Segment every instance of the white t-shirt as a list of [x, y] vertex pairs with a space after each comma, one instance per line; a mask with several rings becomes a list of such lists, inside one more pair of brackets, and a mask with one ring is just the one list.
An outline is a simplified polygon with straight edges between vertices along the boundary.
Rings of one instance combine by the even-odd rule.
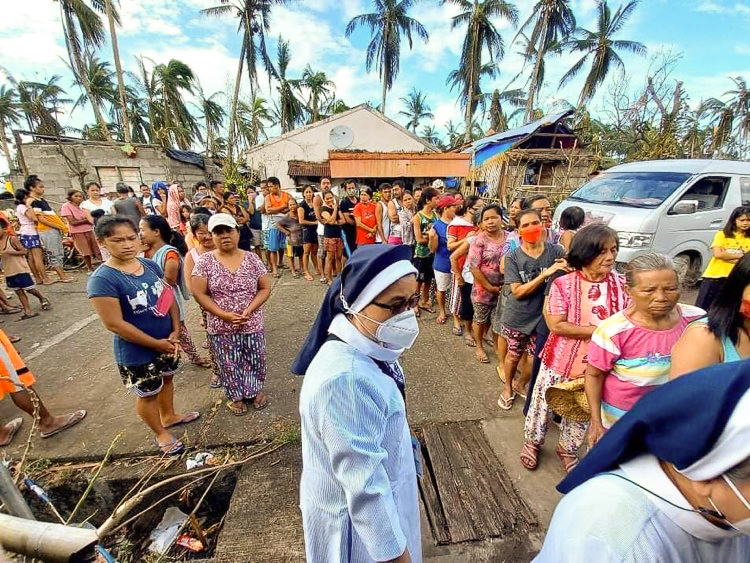
[[[270, 227], [270, 217], [265, 213], [261, 212], [262, 230], [268, 230]], [[265, 202], [265, 198], [263, 194], [258, 194], [255, 198], [255, 208], [258, 209], [263, 206], [264, 206]]]
[[90, 212], [100, 209], [104, 210], [106, 215], [111, 215], [114, 205], [112, 201], [106, 198], [102, 198], [102, 204], [98, 205], [94, 204], [91, 200], [86, 200], [81, 203], [80, 207], [89, 211]]

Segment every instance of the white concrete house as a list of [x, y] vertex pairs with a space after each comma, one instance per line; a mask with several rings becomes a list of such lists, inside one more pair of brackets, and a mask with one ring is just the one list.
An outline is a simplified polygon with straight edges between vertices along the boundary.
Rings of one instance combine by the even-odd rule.
[[[391, 153], [395, 152], [414, 153], [436, 153], [438, 149], [373, 108], [363, 104], [341, 113], [274, 138], [245, 152], [246, 165], [260, 170], [265, 177], [274, 176], [279, 178], [283, 187], [287, 188], [307, 183], [316, 183], [324, 176], [330, 177], [329, 151], [370, 152]], [[345, 178], [331, 178], [334, 183]]]

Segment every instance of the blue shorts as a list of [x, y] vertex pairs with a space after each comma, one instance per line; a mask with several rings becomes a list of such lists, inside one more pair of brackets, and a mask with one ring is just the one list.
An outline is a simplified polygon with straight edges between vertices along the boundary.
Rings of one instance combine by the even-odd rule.
[[15, 290], [26, 290], [34, 288], [34, 282], [30, 274], [21, 272], [21, 273], [9, 276], [6, 276], [6, 285], [8, 289]]
[[270, 227], [268, 231], [268, 245], [266, 249], [271, 252], [275, 252], [281, 250], [285, 250], [286, 246], [286, 235], [278, 229], [274, 227]]
[[20, 234], [19, 237], [22, 246], [27, 249], [38, 248], [42, 248], [41, 240], [38, 234], [36, 235], [28, 235]]

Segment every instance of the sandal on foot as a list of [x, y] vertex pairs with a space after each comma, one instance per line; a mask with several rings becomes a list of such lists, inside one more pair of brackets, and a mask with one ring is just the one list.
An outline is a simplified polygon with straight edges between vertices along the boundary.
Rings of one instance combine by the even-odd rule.
[[219, 377], [217, 376], [213, 376], [215, 377], [212, 377], [209, 384], [210, 388], [214, 388], [215, 389], [220, 388], [223, 386]]
[[477, 360], [478, 361], [483, 364], [487, 364], [490, 363], [489, 357], [488, 357], [486, 353], [485, 352], [484, 356], [475, 355]]
[[33, 318], [39, 316], [39, 313], [34, 312], [34, 313], [28, 314], [24, 314], [17, 320], [25, 320]]
[[9, 433], [8, 439], [4, 443], [0, 443], [0, 447], [5, 447], [11, 443], [15, 435], [22, 425], [23, 421], [22, 417], [18, 417], [3, 426]]
[[265, 395], [264, 395], [263, 399], [260, 404], [256, 404], [254, 400], [252, 404], [254, 410], [259, 411], [264, 409], [268, 406], [269, 402], [269, 401]]
[[566, 473], [570, 473], [579, 463], [579, 459], [575, 453], [567, 452], [559, 448], [556, 449], [556, 453], [561, 462], [564, 469]]
[[428, 306], [424, 306], [420, 304], [419, 307], [419, 309], [423, 310], [432, 314], [433, 314], [436, 312], [434, 308]]
[[9, 337], [9, 341], [13, 344], [20, 342], [22, 338], [18, 336], [11, 336], [13, 337]]
[[180, 441], [175, 438], [172, 442], [163, 445], [158, 442], [158, 438], [155, 438], [155, 442], [164, 456], [171, 456], [181, 454], [185, 449], [185, 445]]
[[226, 404], [226, 408], [234, 415], [240, 417], [246, 415], [248, 411], [247, 406], [243, 403], [241, 403], [241, 406], [236, 406], [233, 401], [228, 401]]
[[41, 302], [41, 306], [42, 310], [50, 310], [51, 308], [51, 304], [49, 300], [50, 299], [44, 298]]
[[51, 431], [47, 432], [40, 432], [40, 438], [45, 439], [55, 435], [77, 424], [86, 417], [87, 411], [85, 410], [78, 410], [73, 412], [68, 415], [68, 419], [66, 423], [60, 427]]
[[522, 465], [529, 470], [533, 470], [537, 468], [538, 462], [538, 458], [539, 446], [529, 442], [525, 442], [520, 453], [520, 460]]
[[325, 277], [321, 277], [319, 280], [319, 282], [323, 284], [327, 284], [327, 279]]
[[443, 316], [438, 316], [436, 320], [437, 324], [442, 325], [446, 324], [447, 320], [447, 317]]
[[501, 394], [497, 402], [497, 403], [500, 408], [504, 410], [511, 410], [513, 405], [514, 400], [516, 395], [517, 394], [513, 393], [510, 398], [506, 398]]
[[308, 281], [314, 281], [314, 279], [311, 275], [307, 274], [304, 277], [305, 280]]
[[197, 410], [183, 414], [178, 420], [173, 423], [168, 425], [164, 425], [165, 429], [171, 428], [176, 426], [190, 423], [200, 418], [200, 414]]
[[195, 360], [191, 362], [192, 364], [202, 368], [207, 368], [211, 367], [211, 362], [208, 358], [204, 358], [200, 357]]
[[476, 341], [471, 337], [465, 337], [464, 340], [466, 345], [470, 347], [476, 347]]
[[11, 307], [0, 311], [0, 315], [9, 315], [16, 314], [22, 311], [22, 308], [17, 308]]
[[452, 329], [452, 334], [455, 336], [462, 336], [463, 334], [463, 327], [456, 328], [455, 325]]

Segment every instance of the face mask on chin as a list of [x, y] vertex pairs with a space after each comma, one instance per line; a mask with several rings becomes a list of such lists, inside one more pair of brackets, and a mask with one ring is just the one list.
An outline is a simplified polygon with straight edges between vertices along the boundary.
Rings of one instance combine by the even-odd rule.
[[[718, 509], [712, 499], [709, 497], [709, 501], [716, 511], [726, 523], [729, 526], [736, 531], [744, 535], [750, 535], [750, 517], [741, 520], [736, 522], [730, 522]], [[734, 483], [725, 475], [721, 475], [722, 478], [745, 507], [750, 511], [750, 503], [738, 489]]]
[[533, 225], [519, 229], [519, 235], [521, 239], [525, 242], [529, 244], [535, 244], [541, 240], [544, 231], [544, 227], [540, 224], [536, 225]]

